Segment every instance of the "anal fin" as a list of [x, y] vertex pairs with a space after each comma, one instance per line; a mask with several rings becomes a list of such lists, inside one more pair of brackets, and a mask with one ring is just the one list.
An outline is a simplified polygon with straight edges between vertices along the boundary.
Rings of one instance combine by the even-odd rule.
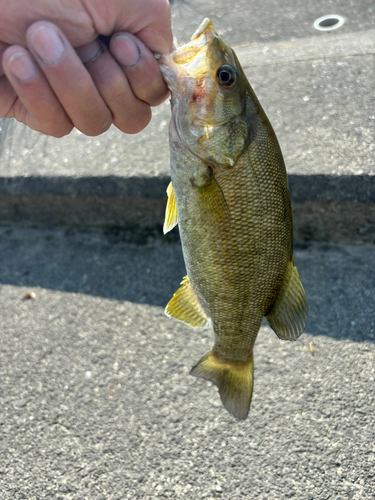
[[167, 192], [168, 198], [166, 207], [165, 218], [163, 229], [163, 233], [165, 234], [171, 230], [176, 226], [178, 222], [177, 205], [175, 195], [172, 184], [172, 182], [170, 182], [167, 188]]
[[167, 305], [165, 310], [165, 314], [170, 317], [177, 319], [193, 327], [200, 328], [206, 327], [209, 323], [209, 319], [205, 314], [198, 300], [194, 291], [191, 286], [190, 281], [188, 276], [184, 276], [181, 286], [175, 293]]
[[191, 370], [189, 374], [211, 381], [217, 385], [219, 389], [219, 393], [223, 404], [230, 413], [239, 419], [244, 420], [247, 416], [249, 411], [253, 389], [253, 374], [254, 368], [252, 356], [248, 363], [242, 364], [236, 364], [222, 361], [216, 358], [211, 349]]
[[289, 263], [282, 287], [270, 313], [266, 316], [267, 320], [271, 327], [280, 338], [287, 340], [295, 340], [300, 336], [306, 326], [308, 309], [305, 292], [299, 276], [298, 271], [292, 259]]

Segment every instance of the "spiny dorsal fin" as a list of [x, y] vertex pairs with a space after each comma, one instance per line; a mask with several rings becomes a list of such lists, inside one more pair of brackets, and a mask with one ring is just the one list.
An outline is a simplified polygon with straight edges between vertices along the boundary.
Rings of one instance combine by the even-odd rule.
[[273, 307], [270, 313], [266, 316], [267, 320], [271, 327], [280, 338], [287, 340], [295, 340], [300, 336], [306, 326], [307, 318], [307, 304], [305, 292], [299, 276], [298, 271], [292, 259], [289, 263], [284, 281], [279, 294]]
[[190, 374], [213, 382], [218, 386], [221, 399], [223, 404], [230, 413], [236, 417], [242, 420], [246, 418], [249, 411], [253, 389], [253, 372], [254, 368], [252, 356], [248, 363], [239, 365], [227, 362], [223, 362], [215, 357], [211, 349], [191, 370]]
[[181, 282], [182, 286], [178, 289], [169, 302], [166, 307], [165, 312], [167, 316], [177, 319], [193, 327], [200, 328], [204, 328], [209, 324], [209, 320], [205, 314], [191, 286], [188, 275]]
[[167, 188], [167, 192], [168, 198], [166, 208], [165, 219], [163, 229], [163, 233], [165, 234], [171, 230], [176, 226], [178, 222], [177, 209], [177, 205], [175, 195], [172, 184], [172, 182], [170, 182]]

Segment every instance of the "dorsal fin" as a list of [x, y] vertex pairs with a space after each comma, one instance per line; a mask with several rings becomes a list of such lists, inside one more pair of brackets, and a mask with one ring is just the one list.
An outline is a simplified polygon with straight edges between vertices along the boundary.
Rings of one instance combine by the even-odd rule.
[[271, 311], [266, 317], [271, 327], [280, 338], [287, 340], [295, 340], [300, 336], [306, 326], [307, 318], [307, 304], [305, 292], [299, 276], [298, 271], [292, 259], [288, 264], [288, 266], [284, 281], [279, 294]]
[[209, 323], [209, 319], [205, 314], [198, 300], [194, 291], [191, 286], [188, 276], [185, 276], [181, 283], [182, 286], [177, 290], [167, 305], [165, 311], [166, 315], [179, 320], [193, 327], [200, 328], [206, 327]]
[[166, 207], [165, 218], [163, 229], [163, 233], [165, 234], [175, 227], [178, 224], [177, 206], [175, 195], [172, 184], [172, 182], [170, 182], [167, 188], [167, 192], [168, 198]]

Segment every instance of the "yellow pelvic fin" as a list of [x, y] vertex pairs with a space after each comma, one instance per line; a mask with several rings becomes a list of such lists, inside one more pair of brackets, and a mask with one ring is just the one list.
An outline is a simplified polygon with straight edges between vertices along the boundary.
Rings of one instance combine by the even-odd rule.
[[235, 364], [221, 361], [214, 356], [212, 349], [191, 369], [190, 374], [213, 382], [218, 386], [221, 399], [223, 404], [230, 413], [239, 419], [244, 420], [247, 416], [249, 411], [253, 389], [253, 372], [254, 368], [252, 356], [249, 362], [245, 364]]
[[165, 218], [163, 229], [163, 233], [165, 234], [171, 230], [176, 226], [178, 222], [177, 205], [175, 195], [172, 184], [172, 182], [170, 182], [167, 188], [168, 199], [166, 207]]
[[179, 320], [193, 327], [200, 328], [206, 327], [209, 323], [209, 319], [205, 314], [190, 283], [189, 277], [185, 276], [180, 284], [182, 285], [175, 293], [167, 305], [165, 311], [166, 315]]
[[271, 327], [280, 338], [287, 340], [295, 340], [300, 336], [306, 326], [308, 309], [305, 292], [299, 276], [298, 271], [292, 259], [288, 265], [286, 275], [282, 287], [270, 313], [266, 317], [268, 322]]

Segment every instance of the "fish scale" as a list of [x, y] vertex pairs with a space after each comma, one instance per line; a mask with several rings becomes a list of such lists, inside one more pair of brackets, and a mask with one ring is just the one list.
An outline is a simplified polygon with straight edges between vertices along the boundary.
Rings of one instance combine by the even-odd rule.
[[218, 387], [223, 404], [236, 418], [245, 419], [249, 411], [253, 387], [253, 347], [264, 316], [280, 338], [295, 339], [303, 332], [307, 317], [307, 302], [292, 255], [292, 214], [285, 165], [276, 136], [234, 53], [214, 31], [211, 21], [206, 18], [190, 42], [171, 54], [162, 56], [159, 61], [162, 73], [171, 91], [172, 116], [170, 130], [171, 183], [169, 187], [164, 232], [178, 224], [187, 275], [166, 308], [166, 314], [195, 327], [205, 327], [211, 322], [214, 333], [214, 343], [211, 349], [192, 369], [191, 374], [213, 381]]

